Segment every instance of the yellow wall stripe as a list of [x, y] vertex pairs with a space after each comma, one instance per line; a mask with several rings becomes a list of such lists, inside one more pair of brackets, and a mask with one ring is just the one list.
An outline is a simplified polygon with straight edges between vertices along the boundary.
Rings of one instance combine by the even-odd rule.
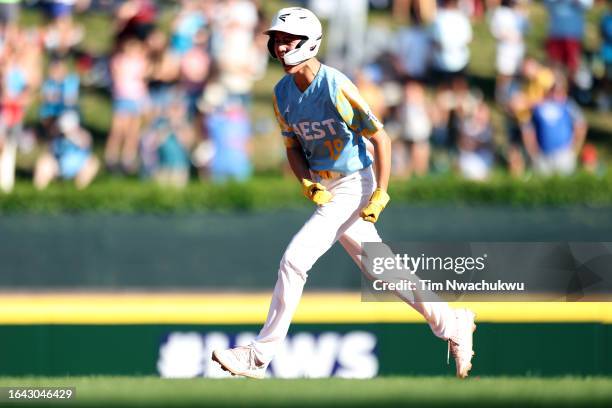
[[[268, 309], [271, 293], [253, 294], [231, 293], [224, 294], [192, 293], [187, 294], [173, 293], [67, 293], [0, 294], [0, 324], [260, 324], [264, 322]], [[361, 302], [360, 293], [309, 293], [304, 295], [294, 319], [294, 323], [400, 323], [423, 322], [422, 317], [408, 306], [399, 302], [369, 303]], [[469, 307], [477, 313], [477, 321], [484, 322], [591, 322], [612, 323], [612, 303], [587, 303], [499, 302], [473, 303], [454, 303], [452, 307]]]

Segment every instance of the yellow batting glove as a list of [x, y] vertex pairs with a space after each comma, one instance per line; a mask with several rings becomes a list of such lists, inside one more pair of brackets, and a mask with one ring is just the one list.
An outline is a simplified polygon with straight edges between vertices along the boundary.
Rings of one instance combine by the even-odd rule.
[[302, 179], [302, 186], [304, 195], [310, 200], [319, 206], [324, 204], [330, 201], [333, 196], [330, 192], [326, 190], [325, 186], [324, 186], [319, 183], [315, 183], [310, 180], [306, 179]]
[[390, 200], [389, 196], [386, 192], [379, 188], [377, 188], [374, 192], [371, 197], [368, 205], [362, 209], [360, 216], [366, 221], [373, 223], [377, 221], [379, 216], [382, 211], [386, 206]]

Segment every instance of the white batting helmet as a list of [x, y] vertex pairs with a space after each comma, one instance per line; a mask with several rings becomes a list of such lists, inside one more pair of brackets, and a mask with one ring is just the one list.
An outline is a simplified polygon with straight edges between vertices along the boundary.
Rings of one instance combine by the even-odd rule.
[[322, 33], [322, 26], [318, 18], [310, 10], [299, 7], [282, 8], [276, 15], [270, 28], [263, 33], [270, 36], [268, 43], [268, 49], [273, 58], [277, 58], [274, 48], [274, 32], [282, 32], [302, 37], [302, 39], [295, 49], [288, 52], [283, 56], [283, 60], [286, 65], [297, 65], [315, 56], [320, 48]]

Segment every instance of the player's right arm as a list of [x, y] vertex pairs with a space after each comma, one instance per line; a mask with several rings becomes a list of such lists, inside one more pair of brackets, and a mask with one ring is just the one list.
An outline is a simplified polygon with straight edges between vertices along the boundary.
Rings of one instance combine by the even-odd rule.
[[301, 148], [298, 143], [298, 145], [293, 147], [286, 147], [286, 153], [289, 164], [294, 174], [299, 181], [310, 178], [310, 173], [308, 165]]
[[280, 113], [276, 97], [274, 94], [274, 111], [282, 133], [286, 149], [286, 153], [289, 164], [295, 176], [301, 183], [304, 195], [310, 200], [319, 206], [331, 201], [332, 195], [324, 186], [319, 183], [315, 183], [311, 179], [310, 169], [297, 136], [287, 122]]

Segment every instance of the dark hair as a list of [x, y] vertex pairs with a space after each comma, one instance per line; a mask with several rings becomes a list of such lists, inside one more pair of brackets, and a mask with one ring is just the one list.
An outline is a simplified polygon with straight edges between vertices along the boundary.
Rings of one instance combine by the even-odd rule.
[[419, 3], [414, 1], [410, 3], [409, 13], [410, 23], [416, 25], [422, 25], [423, 22], [421, 16]]

